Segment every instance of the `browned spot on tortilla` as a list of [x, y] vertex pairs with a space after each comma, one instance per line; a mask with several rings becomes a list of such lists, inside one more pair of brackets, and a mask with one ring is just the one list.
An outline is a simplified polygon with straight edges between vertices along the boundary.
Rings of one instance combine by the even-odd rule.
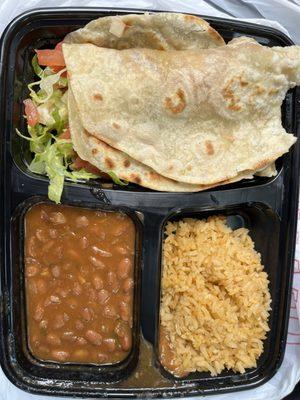
[[262, 169], [271, 163], [274, 160], [263, 160], [259, 162], [254, 166], [254, 168], [252, 169], [256, 170], [260, 170]]
[[228, 108], [233, 111], [237, 111], [241, 110], [241, 106], [237, 104], [231, 104], [233, 103], [229, 104]]
[[230, 100], [230, 101], [234, 99], [234, 94], [231, 88], [230, 87], [229, 83], [224, 89], [223, 87], [222, 94], [224, 99], [226, 100]]
[[114, 124], [112, 124], [115, 129], [119, 129], [120, 127], [120, 125], [114, 122], [112, 123]]
[[153, 171], [150, 171], [149, 173], [151, 178], [154, 180], [160, 180], [161, 176], [157, 173]]
[[242, 81], [244, 80], [240, 79], [240, 86], [243, 87], [247, 86], [249, 83], [246, 81]]
[[223, 39], [219, 33], [211, 27], [209, 27], [208, 30], [209, 35], [216, 41], [220, 44], [225, 44], [224, 40]]
[[205, 143], [206, 149], [206, 153], [209, 155], [213, 155], [214, 153], [214, 148], [212, 142], [210, 140], [206, 140]]
[[95, 93], [93, 96], [94, 99], [98, 101], [102, 101], [103, 99], [102, 95], [99, 93]]
[[104, 160], [105, 163], [108, 168], [112, 169], [114, 168], [114, 164], [112, 160], [110, 158], [106, 157]]
[[278, 89], [272, 88], [274, 89], [271, 89], [268, 93], [271, 95], [275, 95], [279, 93], [279, 89]]
[[166, 49], [163, 42], [162, 41], [161, 37], [157, 35], [157, 33], [153, 31], [149, 31], [147, 34], [149, 41], [150, 43], [151, 41], [151, 47], [160, 50], [164, 50]]
[[261, 86], [257, 85], [254, 91], [254, 95], [259, 95], [265, 93], [266, 90]]
[[125, 21], [127, 22], [122, 21], [125, 23], [124, 31], [125, 31], [130, 28], [132, 27], [132, 22], [130, 21]]
[[233, 89], [232, 91], [231, 86], [234, 81], [232, 78], [222, 90], [222, 93], [223, 97], [229, 104], [228, 103], [228, 108], [233, 111], [237, 111], [241, 110], [241, 106], [238, 103], [240, 99], [235, 97], [234, 94]]
[[183, 90], [179, 88], [176, 93], [175, 97], [176, 99], [174, 103], [174, 100], [172, 98], [168, 97], [165, 98], [165, 107], [173, 113], [176, 114], [180, 113], [185, 109], [186, 105], [185, 95]]
[[184, 20], [188, 21], [199, 22], [199, 19], [202, 23], [202, 21], [200, 20], [201, 19], [193, 15], [187, 14], [185, 15], [184, 16]]
[[189, 165], [187, 168], [188, 171], [191, 171], [192, 169], [193, 168]]
[[127, 159], [125, 159], [123, 163], [124, 167], [128, 168], [130, 165], [131, 164], [129, 160]]
[[133, 173], [129, 175], [131, 176], [130, 177], [132, 181], [133, 182], [139, 184], [143, 183], [142, 182], [141, 178], [137, 175]]
[[95, 155], [98, 153], [98, 150], [94, 148], [93, 150], [92, 148], [92, 154]]

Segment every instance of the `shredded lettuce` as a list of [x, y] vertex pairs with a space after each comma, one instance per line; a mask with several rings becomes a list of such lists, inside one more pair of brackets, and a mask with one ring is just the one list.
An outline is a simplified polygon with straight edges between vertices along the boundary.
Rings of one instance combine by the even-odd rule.
[[110, 170], [110, 171], [107, 172], [107, 173], [113, 181], [116, 184], [122, 186], [126, 186], [128, 185], [128, 181], [122, 180], [114, 173], [116, 172], [114, 172]]
[[24, 135], [18, 130], [16, 130], [19, 136], [29, 141], [30, 149], [34, 156], [29, 166], [29, 170], [37, 174], [47, 175], [49, 178], [48, 197], [56, 203], [60, 203], [65, 177], [75, 182], [79, 180], [87, 180], [99, 177], [83, 169], [77, 170], [72, 170], [72, 165], [76, 154], [73, 149], [73, 145], [70, 139], [61, 139], [59, 136], [68, 126], [67, 91], [68, 82], [66, 78], [61, 76], [66, 69], [60, 71], [56, 74], [48, 67], [43, 69], [39, 66], [36, 54], [32, 60], [32, 66], [35, 73], [41, 80], [28, 84], [29, 94], [38, 110], [39, 122], [34, 127], [27, 125], [29, 137]]
[[[34, 82], [28, 85], [28, 90], [29, 88], [31, 98], [38, 104], [41, 104], [47, 102], [53, 94], [55, 90], [54, 86], [57, 84], [61, 87], [66, 87], [66, 83], [64, 79], [63, 84], [59, 83], [59, 82], [62, 78], [61, 79], [61, 74], [65, 72], [67, 70], [65, 68], [57, 73], [49, 75], [44, 74], [40, 81], [36, 82]], [[32, 87], [39, 85], [40, 89], [38, 93], [33, 90]]]
[[39, 66], [38, 61], [38, 60], [36, 53], [32, 59], [32, 66], [35, 73], [39, 78], [43, 78], [44, 74], [44, 70]]
[[48, 198], [56, 203], [60, 203], [62, 193], [64, 184], [64, 179], [67, 178], [75, 182], [79, 180], [97, 178], [97, 176], [85, 171], [86, 170], [72, 171], [72, 172], [68, 170], [69, 165], [73, 162], [72, 157], [75, 155], [71, 141], [66, 139], [55, 139], [53, 144], [50, 139], [45, 147], [44, 151], [40, 153], [36, 153], [29, 167], [32, 172], [40, 174], [47, 174], [50, 181], [48, 189]]
[[60, 135], [64, 127], [63, 119], [62, 119], [60, 115], [59, 110], [57, 107], [55, 107], [52, 113], [52, 116], [55, 122], [54, 123], [53, 127], [57, 132], [58, 135]]

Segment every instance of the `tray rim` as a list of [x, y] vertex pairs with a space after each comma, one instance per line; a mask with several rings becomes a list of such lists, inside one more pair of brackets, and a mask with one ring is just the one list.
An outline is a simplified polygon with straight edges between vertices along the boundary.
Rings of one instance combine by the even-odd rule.
[[[127, 13], [129, 12], [142, 13], [146, 11], [159, 12], [155, 10], [145, 10], [132, 8], [128, 9], [100, 7], [66, 7], [58, 9], [50, 7], [43, 7], [24, 12], [15, 18], [5, 29], [1, 38], [0, 60], [1, 74], [1, 83], [3, 76], [3, 68], [4, 66], [2, 60], [3, 54], [2, 50], [5, 36], [11, 27], [18, 22], [29, 16], [33, 16], [42, 12], [50, 12], [54, 14], [58, 14], [64, 12], [106, 12], [113, 13], [122, 12]], [[241, 21], [196, 14], [212, 23], [215, 21], [226, 23], [230, 25], [237, 25], [245, 27], [260, 28], [271, 34], [279, 35], [291, 43], [293, 43], [290, 38], [280, 31], [276, 29], [255, 24]], [[299, 171], [299, 139], [293, 151], [294, 168], [292, 168], [292, 173], [294, 177], [299, 178], [297, 171]], [[293, 201], [289, 204], [290, 212], [294, 217], [297, 209], [297, 202], [299, 183], [296, 187], [292, 187]], [[246, 388], [236, 387], [232, 387], [232, 389], [228, 389], [217, 391], [217, 393], [223, 393], [238, 390], [247, 389], [258, 386], [265, 382], [266, 380], [250, 384]], [[81, 393], [61, 392], [57, 392], [56, 395], [75, 396], [81, 396]], [[190, 396], [196, 394], [210, 394], [195, 389], [195, 392], [186, 393], [182, 394]], [[295, 231], [297, 221], [294, 219], [290, 226], [290, 230]], [[38, 389], [32, 391], [30, 388], [24, 388], [22, 384], [21, 388], [32, 393], [39, 393]], [[295, 238], [294, 234], [293, 242], [290, 248], [294, 248], [290, 252], [290, 259], [294, 251]], [[5, 167], [3, 162], [4, 154], [0, 154], [0, 158], [1, 164]], [[3, 172], [1, 179], [2, 188], [4, 185], [4, 178], [5, 174]], [[180, 395], [180, 393], [169, 393], [168, 389], [165, 391], [172, 396]], [[1, 205], [4, 206], [4, 196], [1, 196]], [[287, 299], [286, 303], [290, 303], [291, 293]], [[92, 396], [89, 394], [82, 392], [86, 396]], [[50, 389], [48, 394], [53, 394]], [[118, 389], [119, 393], [121, 393], [122, 389]], [[16, 386], [20, 386], [14, 382], [13, 382]], [[99, 392], [94, 396], [99, 396]], [[2, 169], [5, 173], [6, 168]], [[291, 277], [290, 279], [290, 287], [291, 285]], [[127, 396], [130, 393], [126, 392]], [[1, 231], [1, 238], [3, 234]], [[269, 376], [267, 380], [271, 378]], [[132, 391], [130, 388], [128, 391]], [[114, 394], [108, 394], [114, 396]]]

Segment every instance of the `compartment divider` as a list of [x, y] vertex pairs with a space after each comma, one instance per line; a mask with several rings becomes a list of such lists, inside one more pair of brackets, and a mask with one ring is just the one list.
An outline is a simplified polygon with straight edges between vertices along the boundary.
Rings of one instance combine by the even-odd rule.
[[142, 262], [142, 284], [141, 307], [141, 325], [143, 334], [146, 340], [155, 345], [156, 334], [158, 327], [158, 315], [160, 296], [160, 281], [161, 277], [160, 272], [160, 263], [162, 234], [161, 230], [163, 221], [165, 217], [164, 215], [153, 212], [149, 212], [145, 214], [144, 224]]

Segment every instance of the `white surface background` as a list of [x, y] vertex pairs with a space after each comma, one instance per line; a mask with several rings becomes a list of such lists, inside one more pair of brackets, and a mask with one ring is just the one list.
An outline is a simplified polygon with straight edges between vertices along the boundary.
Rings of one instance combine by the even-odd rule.
[[[0, 34], [4, 30], [5, 26], [17, 15], [29, 9], [41, 7], [78, 6], [109, 7], [126, 7], [162, 10], [182, 11], [207, 15], [245, 19], [258, 23], [275, 27], [289, 33], [295, 44], [300, 44], [300, 0], [188, 0], [184, 1], [170, 0], [110, 0], [96, 1], [52, 0], [0, 0]], [[300, 327], [299, 323], [300, 315], [300, 235], [298, 231], [295, 259], [295, 270], [293, 296], [290, 319], [287, 349], [283, 363], [276, 375], [266, 384], [250, 391], [207, 397], [211, 400], [277, 400], [281, 399], [291, 392], [300, 378]], [[0, 369], [0, 400], [47, 400], [52, 398], [43, 396], [31, 395], [21, 391], [11, 384]], [[300, 219], [300, 211], [297, 218]]]

